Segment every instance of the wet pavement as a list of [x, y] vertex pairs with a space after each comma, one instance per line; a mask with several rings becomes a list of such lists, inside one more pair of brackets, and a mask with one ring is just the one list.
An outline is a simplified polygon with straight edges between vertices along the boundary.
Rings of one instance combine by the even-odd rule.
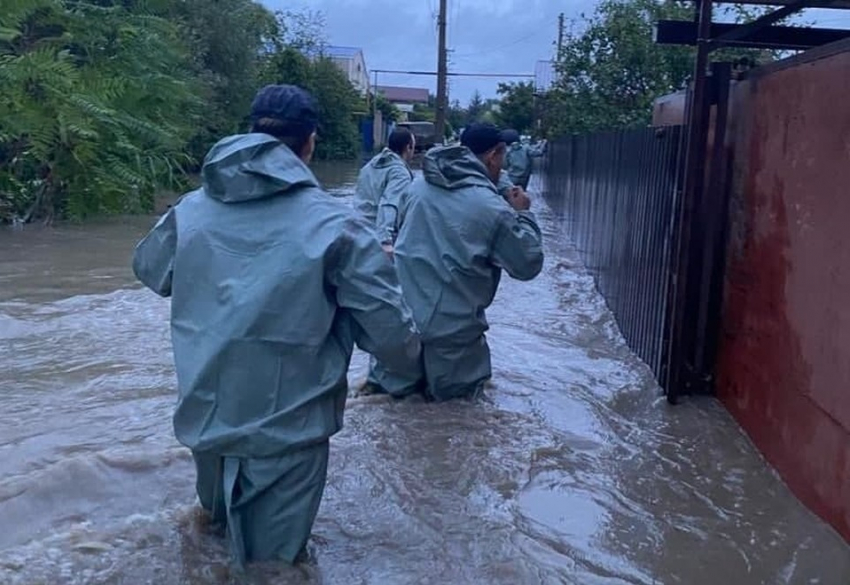
[[[129, 268], [132, 248], [156, 218], [117, 219], [75, 226], [0, 232], [0, 456], [0, 583], [106, 583], [553, 584], [794, 584], [847, 585], [850, 581], [850, 547], [794, 498], [723, 409], [712, 399], [691, 400], [669, 408], [645, 367], [626, 348], [609, 313], [542, 202], [536, 201], [549, 255], [542, 276], [528, 284], [505, 279], [490, 314], [495, 384], [481, 401], [437, 404], [369, 397], [349, 399], [345, 429], [332, 439], [329, 480], [310, 546], [312, 561], [300, 567], [254, 566], [245, 575], [230, 571], [224, 541], [205, 525], [195, 506], [192, 459], [173, 437], [170, 417], [176, 399], [168, 326], [168, 302], [138, 287]], [[338, 196], [350, 195], [356, 165], [318, 166], [319, 177]], [[367, 358], [357, 351], [349, 377], [353, 384], [365, 378]]]

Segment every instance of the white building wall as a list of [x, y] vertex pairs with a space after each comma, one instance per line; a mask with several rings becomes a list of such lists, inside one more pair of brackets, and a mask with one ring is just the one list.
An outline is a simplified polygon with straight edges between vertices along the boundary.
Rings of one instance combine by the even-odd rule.
[[355, 57], [332, 57], [332, 61], [344, 72], [349, 80], [357, 91], [364, 95], [369, 91], [370, 85], [368, 72], [362, 52], [358, 52]]

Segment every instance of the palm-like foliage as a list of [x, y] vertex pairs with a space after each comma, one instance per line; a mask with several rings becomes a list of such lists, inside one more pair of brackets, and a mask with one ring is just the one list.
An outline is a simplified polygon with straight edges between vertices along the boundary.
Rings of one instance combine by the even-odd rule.
[[325, 61], [309, 62], [298, 50], [321, 43], [321, 20], [315, 14], [272, 13], [253, 0], [5, 0], [0, 15], [0, 221], [52, 218], [55, 213], [71, 218], [152, 210], [154, 194], [183, 180], [186, 169], [194, 170], [211, 144], [226, 134], [246, 130], [246, 114], [257, 87], [264, 82], [301, 83], [317, 93], [326, 123], [320, 154], [328, 156], [353, 156], [358, 142], [353, 118], [362, 102], [340, 71]]
[[0, 146], [0, 214], [28, 219], [41, 213], [50, 219], [55, 209], [75, 218], [96, 214], [138, 211], [148, 207], [157, 188], [173, 180], [187, 160], [183, 151], [191, 126], [186, 123], [198, 112], [197, 90], [183, 73], [186, 57], [175, 26], [163, 19], [143, 13], [131, 13], [121, 6], [101, 6], [93, 3], [50, 0], [6, 0], [0, 22]]

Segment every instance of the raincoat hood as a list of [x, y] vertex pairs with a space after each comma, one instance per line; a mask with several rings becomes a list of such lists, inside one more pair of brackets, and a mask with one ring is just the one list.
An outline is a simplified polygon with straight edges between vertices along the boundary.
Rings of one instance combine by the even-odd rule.
[[229, 545], [240, 565], [247, 560], [293, 560], [308, 539], [323, 491], [327, 470], [328, 439], [342, 428], [348, 387], [348, 373], [354, 345], [381, 360], [390, 371], [417, 379], [421, 374], [420, 343], [393, 266], [375, 236], [373, 229], [345, 202], [322, 191], [308, 168], [285, 146], [268, 135], [250, 134], [225, 139], [211, 150], [203, 170], [205, 187], [186, 195], [163, 216], [135, 249], [132, 268], [138, 279], [160, 296], [171, 297], [170, 318], [178, 396], [173, 422], [176, 439], [193, 451], [196, 467], [198, 496], [203, 506], [227, 524]]
[[408, 169], [407, 163], [397, 154], [388, 148], [384, 148], [381, 152], [370, 161], [369, 164], [372, 168], [379, 169], [384, 169], [393, 166], [401, 165]]
[[452, 190], [471, 187], [484, 187], [496, 192], [496, 188], [489, 176], [486, 167], [467, 147], [458, 145], [439, 147], [429, 150], [424, 157], [422, 168], [425, 181], [432, 185], [445, 189]]
[[292, 191], [295, 187], [319, 187], [318, 181], [307, 165], [279, 140], [267, 134], [252, 133], [227, 137], [215, 144], [206, 156], [202, 170], [203, 189], [207, 196], [225, 203], [236, 203], [260, 199]]
[[347, 202], [308, 185], [316, 183], [311, 172], [284, 146], [267, 136], [252, 134], [221, 141], [208, 157], [204, 179], [216, 192], [212, 198], [201, 188], [185, 196], [159, 220], [150, 233], [137, 245], [133, 259], [133, 272], [148, 288], [171, 299], [172, 340], [179, 397], [173, 420], [176, 438], [192, 450], [227, 457], [257, 458], [280, 457], [326, 440], [341, 428], [348, 386], [347, 375], [354, 343], [398, 372], [420, 372], [418, 340], [393, 267], [371, 228]]
[[[410, 185], [400, 230], [394, 249], [394, 258], [400, 283], [424, 342], [423, 359], [428, 395], [439, 400], [475, 394], [482, 381], [491, 375], [490, 357], [485, 337], [488, 327], [485, 312], [494, 300], [503, 269], [515, 279], [530, 280], [540, 272], [543, 262], [540, 230], [532, 213], [528, 211], [515, 211], [499, 195], [484, 166], [466, 146], [451, 146], [429, 150], [423, 162], [424, 180], [417, 179]], [[509, 188], [510, 180], [499, 181]]]

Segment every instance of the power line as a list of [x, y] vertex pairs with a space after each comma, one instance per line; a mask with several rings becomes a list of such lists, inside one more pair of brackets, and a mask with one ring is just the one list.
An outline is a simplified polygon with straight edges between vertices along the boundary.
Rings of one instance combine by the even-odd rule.
[[[533, 74], [496, 73], [478, 73], [456, 72], [447, 72], [446, 76], [469, 77], [482, 77], [480, 78], [497, 77], [526, 78], [535, 78]], [[393, 70], [373, 69], [372, 73], [383, 73], [411, 75], [437, 76], [439, 72], [429, 71], [420, 71]]]
[[520, 43], [538, 34], [539, 32], [535, 31], [508, 43], [493, 47], [489, 49], [467, 53], [457, 53], [456, 56], [465, 57], [476, 56], [502, 50]]

